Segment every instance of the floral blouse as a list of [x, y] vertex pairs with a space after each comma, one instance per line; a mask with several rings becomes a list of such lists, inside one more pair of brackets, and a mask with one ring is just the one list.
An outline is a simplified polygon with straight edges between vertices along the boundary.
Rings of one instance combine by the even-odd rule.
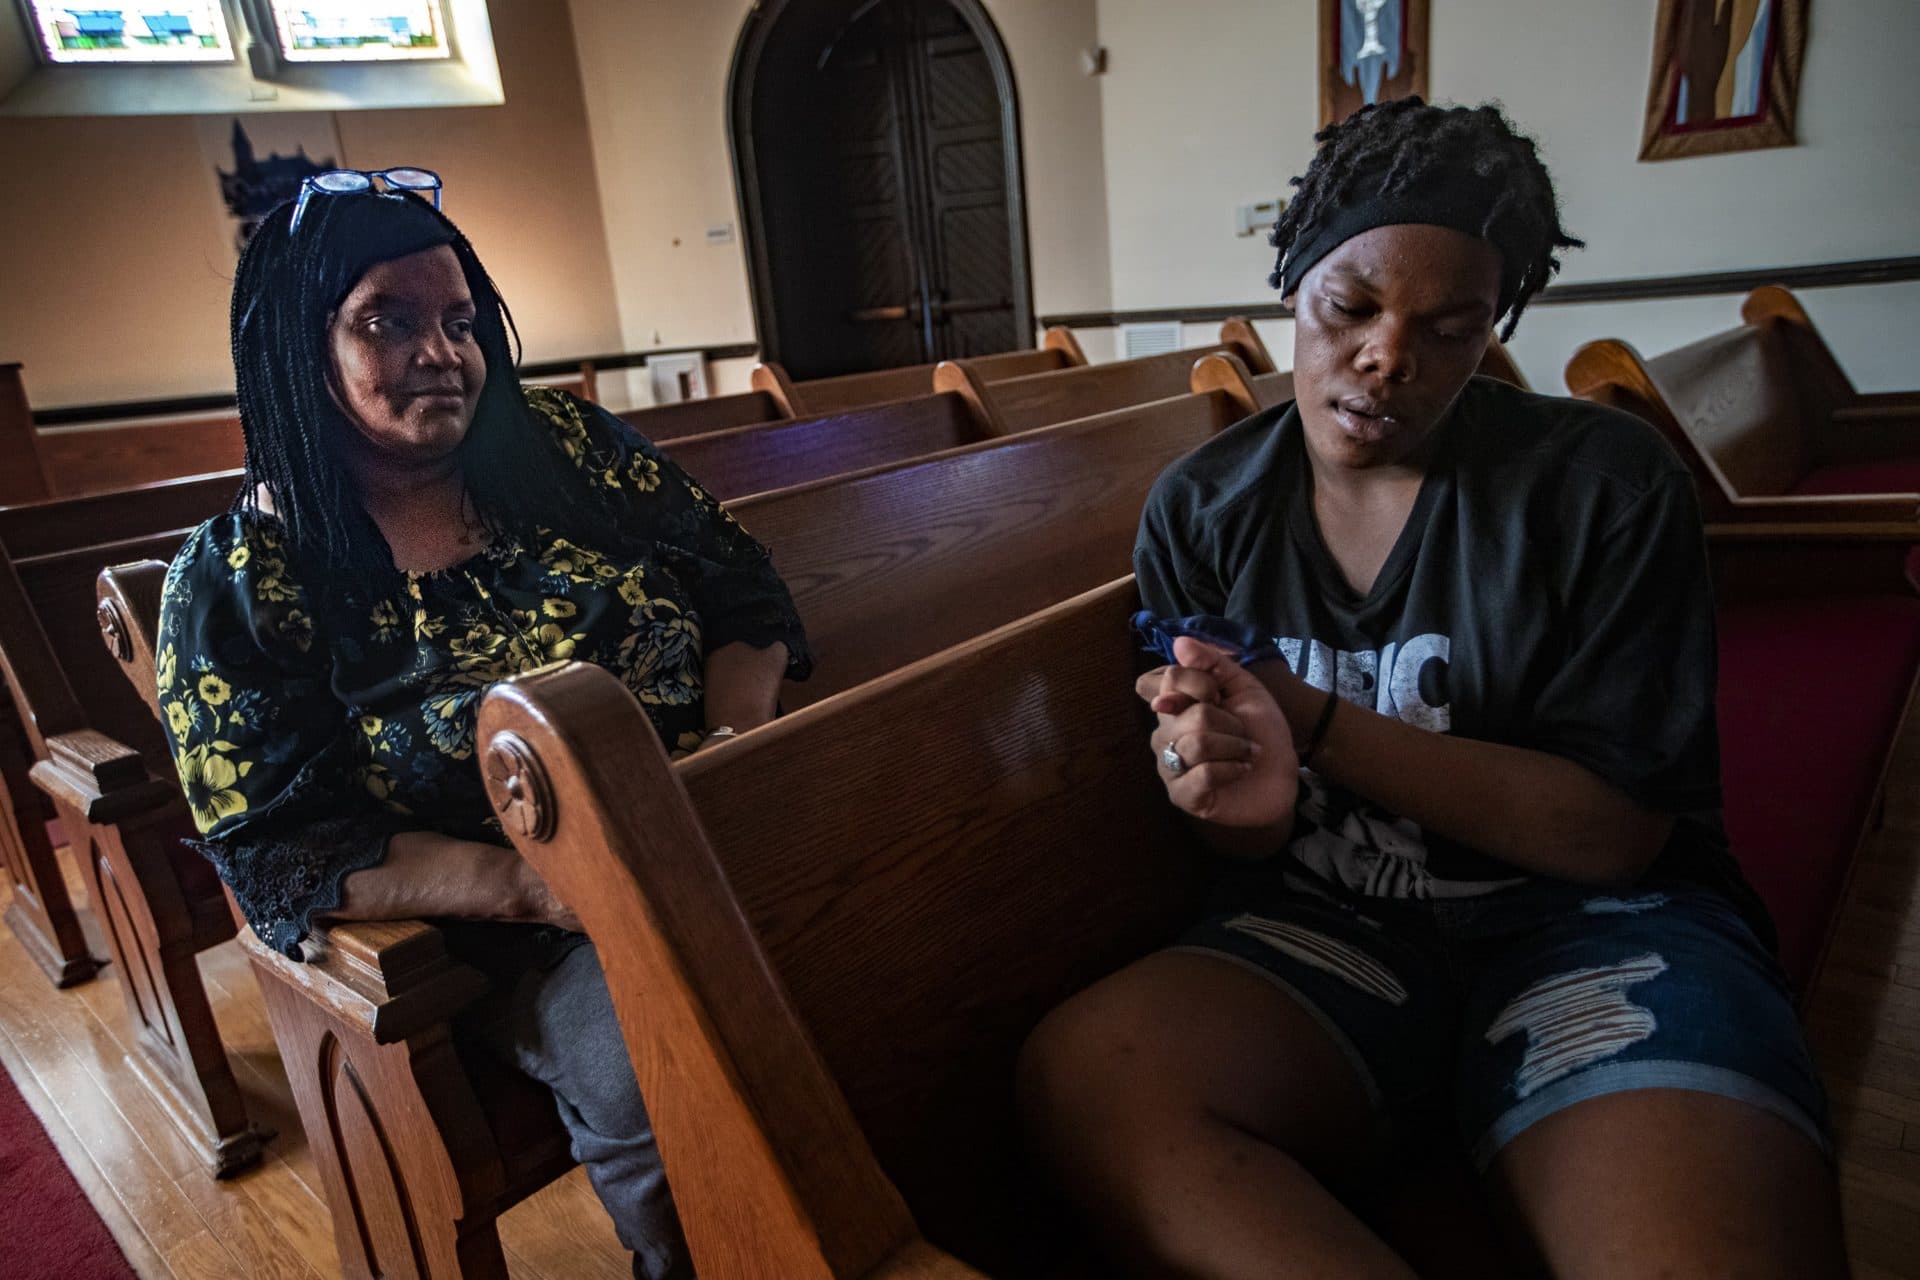
[[474, 759], [477, 704], [494, 681], [566, 659], [594, 662], [618, 676], [641, 704], [670, 752], [691, 751], [703, 729], [702, 654], [733, 642], [787, 645], [790, 678], [804, 678], [811, 666], [797, 613], [765, 550], [680, 469], [618, 418], [561, 392], [529, 387], [526, 402], [587, 485], [610, 496], [619, 525], [589, 547], [545, 531], [529, 545], [508, 538], [449, 570], [405, 573], [403, 592], [368, 603], [327, 605], [295, 576], [275, 518], [230, 512], [204, 523], [185, 542], [165, 579], [157, 657], [158, 690], [183, 787], [209, 856], [263, 942], [297, 959], [312, 916], [339, 906], [345, 876], [382, 861], [390, 834], [416, 828], [505, 844]]

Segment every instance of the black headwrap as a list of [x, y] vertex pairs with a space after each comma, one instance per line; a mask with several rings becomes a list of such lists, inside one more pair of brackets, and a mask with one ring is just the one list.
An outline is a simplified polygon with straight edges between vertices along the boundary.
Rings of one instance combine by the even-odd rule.
[[[1280, 277], [1282, 296], [1292, 296], [1309, 269], [1346, 241], [1369, 230], [1389, 225], [1424, 224], [1450, 228], [1500, 246], [1488, 235], [1500, 192], [1498, 183], [1465, 170], [1418, 184], [1418, 188], [1385, 194], [1379, 193], [1383, 169], [1360, 175], [1346, 185], [1349, 193], [1312, 224], [1301, 229], [1282, 251], [1276, 274]], [[1497, 318], [1507, 313], [1517, 296], [1528, 264], [1523, 259], [1503, 252]]]

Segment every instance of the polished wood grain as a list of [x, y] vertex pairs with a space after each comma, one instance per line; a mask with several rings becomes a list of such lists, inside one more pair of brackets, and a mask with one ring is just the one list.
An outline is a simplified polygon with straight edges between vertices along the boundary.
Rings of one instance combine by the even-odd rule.
[[1035, 1225], [1020, 1213], [1010, 1097], [1012, 1056], [1037, 1017], [1066, 994], [1162, 937], [1187, 904], [1196, 861], [1153, 784], [1137, 708], [1111, 692], [1129, 687], [1136, 661], [1125, 623], [1135, 598], [1125, 578], [670, 767], [658, 747], [612, 755], [594, 744], [632, 740], [637, 706], [608, 696], [606, 673], [580, 665], [496, 687], [482, 709], [481, 741], [513, 745], [545, 778], [551, 811], [540, 822], [502, 811], [517, 844], [600, 940], [614, 997], [699, 1267], [714, 1275], [860, 1275], [905, 1244], [913, 1231], [987, 1269], [1032, 1250]]
[[1164, 467], [1236, 420], [1239, 411], [1220, 393], [1180, 397], [734, 502], [729, 508], [748, 530], [773, 548], [775, 566], [792, 592], [817, 659], [811, 680], [786, 685], [782, 700], [788, 710], [805, 706], [1127, 573], [1145, 495]]
[[[208, 863], [183, 842], [193, 831], [176, 779], [153, 772], [135, 743], [168, 758], [148, 706], [128, 685], [104, 650], [85, 581], [114, 553], [91, 547], [48, 554], [17, 566], [0, 546], [0, 664], [33, 757], [29, 778], [53, 803], [87, 879], [115, 979], [122, 988], [137, 1050], [133, 1062], [157, 1102], [215, 1176], [228, 1176], [257, 1160], [267, 1133], [251, 1122], [226, 1057], [194, 962], [194, 953], [232, 937], [234, 927]], [[45, 868], [28, 857], [21, 901], [47, 903]], [[28, 849], [41, 839], [37, 814], [11, 834]], [[35, 812], [16, 800], [15, 814]], [[20, 791], [17, 779], [8, 779], [9, 794]]]
[[40, 500], [54, 492], [36, 447], [37, 441], [20, 365], [16, 363], [0, 363], [0, 459], [6, 460], [6, 465], [0, 467], [0, 504]]
[[37, 432], [36, 449], [48, 476], [51, 494], [73, 496], [240, 467], [244, 461], [244, 447], [238, 415], [230, 411], [217, 414], [133, 424], [43, 428]]
[[0, 507], [0, 541], [15, 560], [28, 560], [164, 531], [187, 530], [230, 506], [240, 491], [243, 472], [237, 469], [181, 477], [91, 494]]
[[991, 382], [967, 376], [969, 361], [945, 361], [935, 373], [935, 388], [945, 393], [966, 390], [986, 406], [996, 434], [1007, 434], [1183, 394], [1189, 390], [1192, 365], [1197, 358], [1215, 351], [1236, 350], [1222, 343], [1211, 346], [1106, 364], [1085, 366]]
[[1909, 392], [1866, 397], [1856, 392], [1795, 299], [1782, 288], [1764, 288], [1749, 296], [1742, 312], [1745, 324], [1648, 359], [1630, 344], [1613, 338], [1590, 342], [1575, 352], [1566, 369], [1567, 386], [1575, 395], [1636, 413], [1658, 427], [1694, 472], [1706, 518], [1711, 521], [1905, 522], [1920, 542], [1920, 493], [1797, 495], [1788, 492], [1809, 472], [1826, 466], [1920, 457], [1920, 398]]
[[[754, 385], [782, 397], [796, 416], [822, 414], [931, 394], [936, 362], [912, 366], [794, 382], [778, 364], [762, 364], [754, 371]], [[991, 381], [1046, 372], [1087, 363], [1068, 329], [1065, 338], [1052, 338], [1036, 350], [1009, 352], [969, 358], [984, 379]]]
[[[283, 1273], [288, 1252], [301, 1259], [315, 1280], [340, 1276], [321, 1190], [246, 956], [233, 941], [202, 954], [199, 965], [250, 1110], [282, 1131], [258, 1168], [221, 1183], [209, 1181], [126, 1067], [125, 1016], [119, 986], [102, 982], [54, 993], [16, 940], [0, 925], [0, 1058], [141, 1275], [151, 1280], [208, 1275], [234, 1278]], [[1808, 1025], [1833, 1107], [1847, 1234], [1856, 1275], [1866, 1280], [1920, 1277], [1920, 951], [1920, 717], [1911, 716], [1889, 778], [1885, 816], [1866, 847], [1808, 1011]], [[626, 1257], [578, 1168], [508, 1212], [499, 1222], [509, 1273], [516, 1280], [625, 1280]], [[129, 1146], [147, 1150], [144, 1162], [128, 1155]], [[223, 1210], [214, 1198], [249, 1204]]]
[[726, 500], [909, 458], [980, 440], [986, 436], [959, 395], [941, 394], [765, 425], [743, 427], [666, 441], [664, 448], [709, 493]]
[[661, 442], [737, 427], [777, 421], [795, 416], [779, 399], [756, 387], [749, 392], [659, 405], [623, 412], [619, 416], [649, 440]]
[[[256, 1167], [222, 1182], [208, 1180], [197, 1156], [157, 1106], [130, 1066], [122, 991], [115, 983], [97, 983], [56, 995], [46, 991], [25, 953], [0, 929], [0, 1061], [30, 1103], [138, 1273], [152, 1280], [206, 1276], [330, 1280], [343, 1275], [318, 1171], [305, 1143], [259, 990], [237, 941], [202, 954], [203, 977], [250, 1110], [283, 1131]], [[625, 1280], [629, 1263], [581, 1170], [577, 1170], [524, 1200], [499, 1223], [508, 1274], [515, 1280], [571, 1280], [575, 1276]]]

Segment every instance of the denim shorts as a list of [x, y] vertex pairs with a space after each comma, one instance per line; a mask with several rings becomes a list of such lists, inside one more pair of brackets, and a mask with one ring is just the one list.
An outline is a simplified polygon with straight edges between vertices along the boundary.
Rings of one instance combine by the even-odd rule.
[[1504, 1145], [1544, 1116], [1600, 1095], [1650, 1088], [1694, 1090], [1739, 1099], [1779, 1115], [1830, 1155], [1825, 1099], [1778, 965], [1743, 918], [1718, 893], [1690, 884], [1647, 883], [1619, 894], [1542, 878], [1474, 897], [1413, 900], [1357, 897], [1290, 873], [1233, 896], [1236, 909], [1212, 915], [1183, 936], [1175, 949], [1205, 952], [1248, 968], [1292, 994], [1326, 1027], [1362, 1075], [1386, 1134], [1432, 1127], [1436, 1111], [1456, 1128], [1463, 1149], [1483, 1171]]

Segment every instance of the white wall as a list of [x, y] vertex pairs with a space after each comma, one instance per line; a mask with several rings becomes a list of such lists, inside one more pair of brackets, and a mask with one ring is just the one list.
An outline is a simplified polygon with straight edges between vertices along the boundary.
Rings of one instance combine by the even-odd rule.
[[[736, 40], [752, 4], [742, 0], [570, 0], [625, 347], [716, 345], [754, 340], [753, 316], [727, 137], [727, 79]], [[1110, 300], [1099, 84], [1079, 69], [1080, 51], [1095, 41], [1095, 0], [987, 0], [987, 8], [1009, 50], [1020, 96], [1035, 307], [1039, 312], [1105, 308]], [[728, 362], [714, 370], [717, 393], [743, 388], [748, 362]], [[705, 229], [723, 223], [736, 226], [732, 243], [709, 246]]]
[[[1800, 146], [1649, 164], [1636, 161], [1651, 59], [1655, 0], [1457, 0], [1432, 6], [1430, 87], [1437, 100], [1502, 100], [1514, 119], [1539, 140], [1562, 195], [1564, 222], [1590, 246], [1567, 257], [1563, 282], [1828, 262], [1920, 253], [1920, 105], [1906, 64], [1920, 41], [1920, 4], [1913, 0], [1826, 0], [1814, 5], [1800, 101]], [[1274, 300], [1264, 281], [1274, 256], [1263, 240], [1232, 235], [1232, 206], [1278, 192], [1308, 162], [1317, 114], [1317, 0], [1099, 0], [1099, 32], [1111, 55], [1102, 87], [1114, 306], [1119, 309]], [[1537, 386], [1558, 390], [1572, 348], [1592, 336], [1622, 336], [1654, 353], [1737, 322], [1737, 297], [1650, 304], [1540, 308], [1527, 314], [1514, 353]], [[1920, 292], [1910, 286], [1817, 291], [1806, 302], [1861, 386], [1915, 386], [1912, 334]]]

